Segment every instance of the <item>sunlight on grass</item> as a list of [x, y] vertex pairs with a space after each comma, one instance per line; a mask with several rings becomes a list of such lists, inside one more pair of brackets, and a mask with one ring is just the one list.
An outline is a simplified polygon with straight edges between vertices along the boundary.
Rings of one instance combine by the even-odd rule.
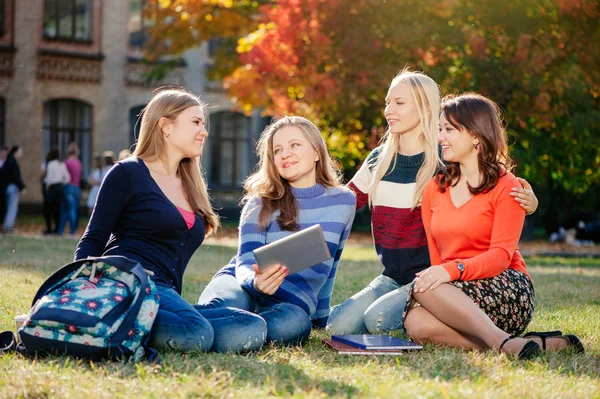
[[[583, 355], [574, 355], [568, 351], [550, 354], [526, 364], [492, 352], [476, 353], [427, 345], [422, 352], [393, 357], [338, 357], [319, 340], [328, 336], [321, 330], [314, 331], [308, 343], [302, 347], [283, 348], [271, 345], [253, 354], [190, 354], [162, 353], [160, 364], [94, 363], [63, 357], [51, 357], [34, 360], [11, 354], [0, 357], [0, 398], [25, 397], [72, 398], [155, 397], [245, 397], [293, 397], [312, 398], [335, 397], [428, 397], [568, 398], [600, 397], [600, 345], [598, 331], [600, 319], [600, 260], [549, 258], [530, 267], [536, 290], [536, 312], [529, 330], [561, 330], [579, 335], [588, 351]], [[72, 258], [76, 240], [7, 237], [0, 240], [0, 329], [14, 329], [14, 316], [28, 311], [35, 292], [48, 275]], [[381, 267], [372, 246], [350, 246], [344, 252], [331, 303], [337, 304], [362, 288], [381, 272]], [[208, 245], [200, 248], [190, 262], [184, 280], [184, 297], [194, 303], [213, 274], [235, 254], [235, 247]]]

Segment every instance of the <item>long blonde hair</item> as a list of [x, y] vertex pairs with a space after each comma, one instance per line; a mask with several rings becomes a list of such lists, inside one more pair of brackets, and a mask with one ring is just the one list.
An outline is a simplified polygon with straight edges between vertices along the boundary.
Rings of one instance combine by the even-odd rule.
[[[400, 82], [408, 84], [411, 88], [419, 116], [422, 133], [420, 139], [424, 146], [424, 160], [417, 174], [415, 191], [412, 210], [419, 205], [426, 184], [434, 175], [437, 170], [443, 167], [438, 150], [437, 136], [439, 127], [440, 93], [438, 85], [429, 77], [423, 73], [411, 71], [405, 68], [392, 80], [390, 87]], [[370, 206], [371, 205], [379, 183], [390, 168], [391, 163], [395, 166], [400, 145], [400, 134], [392, 134], [388, 128], [382, 139], [383, 143], [381, 153], [372, 166], [373, 170], [373, 178], [368, 189]]]
[[[206, 116], [206, 106], [197, 96], [182, 89], [166, 89], [156, 94], [141, 112], [141, 124], [139, 137], [133, 155], [145, 160], [149, 160], [157, 158], [166, 163], [166, 147], [159, 121], [163, 116], [173, 122], [182, 111], [194, 106], [200, 106]], [[193, 211], [200, 214], [203, 218], [207, 236], [214, 232], [219, 226], [219, 218], [211, 206], [207, 186], [202, 173], [199, 157], [194, 158], [182, 158], [176, 172], [180, 176], [186, 197]]]
[[259, 215], [259, 227], [264, 230], [267, 226], [271, 215], [279, 209], [280, 213], [276, 219], [282, 230], [295, 231], [299, 229], [297, 222], [298, 207], [290, 186], [289, 182], [280, 175], [274, 162], [273, 143], [273, 138], [276, 132], [286, 126], [294, 126], [300, 129], [305, 137], [317, 152], [318, 158], [316, 165], [316, 182], [326, 187], [333, 187], [341, 185], [341, 176], [338, 165], [332, 160], [327, 149], [326, 144], [318, 127], [305, 118], [297, 116], [285, 116], [265, 128], [257, 144], [258, 163], [257, 171], [248, 177], [244, 183], [245, 195], [242, 201], [244, 203], [253, 198], [258, 197], [261, 201], [261, 209]]

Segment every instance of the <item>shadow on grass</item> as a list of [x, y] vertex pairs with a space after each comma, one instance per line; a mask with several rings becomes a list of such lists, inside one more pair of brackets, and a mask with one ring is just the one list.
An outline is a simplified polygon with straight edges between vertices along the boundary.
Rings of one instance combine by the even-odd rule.
[[174, 379], [184, 383], [195, 383], [202, 389], [202, 383], [225, 390], [230, 389], [237, 390], [250, 386], [267, 390], [269, 396], [287, 396], [309, 391], [330, 396], [335, 395], [350, 398], [361, 393], [358, 388], [323, 377], [313, 377], [291, 363], [286, 351], [297, 351], [297, 348], [278, 348], [272, 346], [257, 352], [245, 354], [192, 353], [188, 354], [168, 353], [160, 353], [159, 363], [149, 362], [142, 362], [135, 364], [127, 362], [100, 362], [93, 364], [87, 361], [64, 356], [43, 356], [34, 360], [39, 366], [62, 367], [66, 364], [81, 370], [93, 373], [97, 376], [109, 376], [113, 382], [119, 381], [143, 380], [147, 378], [159, 378]]

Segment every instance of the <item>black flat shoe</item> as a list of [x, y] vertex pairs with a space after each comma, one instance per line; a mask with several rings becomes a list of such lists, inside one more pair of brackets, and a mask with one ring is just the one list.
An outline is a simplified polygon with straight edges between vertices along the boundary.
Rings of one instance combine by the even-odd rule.
[[[532, 341], [528, 341], [519, 352], [518, 357], [519, 360], [528, 360], [538, 356], [542, 353], [539, 346], [536, 342]], [[513, 334], [506, 338], [500, 345], [499, 350], [502, 351], [503, 346], [509, 341], [519, 336]]]
[[0, 355], [4, 353], [11, 352], [15, 351], [16, 347], [16, 341], [15, 336], [12, 331], [5, 331], [1, 333], [0, 334]]
[[524, 338], [531, 337], [539, 337], [542, 342], [542, 346], [543, 350], [546, 350], [546, 338], [561, 338], [566, 340], [568, 344], [567, 347], [572, 347], [575, 353], [585, 353], [585, 350], [580, 340], [577, 336], [573, 335], [563, 335], [562, 332], [557, 330], [558, 331], [542, 332], [529, 332], [523, 336]]

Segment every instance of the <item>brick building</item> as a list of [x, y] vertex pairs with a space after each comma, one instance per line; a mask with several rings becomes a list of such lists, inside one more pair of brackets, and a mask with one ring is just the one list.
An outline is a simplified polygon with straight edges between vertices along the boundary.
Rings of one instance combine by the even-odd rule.
[[89, 170], [93, 155], [107, 150], [118, 151], [130, 147], [134, 142], [137, 114], [150, 98], [156, 87], [171, 84], [182, 85], [210, 104], [210, 137], [202, 159], [215, 206], [229, 208], [235, 205], [241, 193], [240, 184], [255, 165], [254, 142], [268, 121], [256, 114], [250, 118], [235, 112], [220, 85], [207, 81], [205, 72], [212, 59], [208, 44], [185, 53], [175, 69], [159, 82], [146, 83], [147, 64], [143, 62], [142, 49], [145, 41], [147, 24], [141, 11], [144, 0], [0, 0], [0, 145], [21, 144], [25, 155], [19, 164], [28, 189], [21, 197], [22, 203], [40, 203], [39, 168], [50, 146], [58, 146], [64, 155], [69, 142], [74, 141], [79, 144], [85, 172]]

